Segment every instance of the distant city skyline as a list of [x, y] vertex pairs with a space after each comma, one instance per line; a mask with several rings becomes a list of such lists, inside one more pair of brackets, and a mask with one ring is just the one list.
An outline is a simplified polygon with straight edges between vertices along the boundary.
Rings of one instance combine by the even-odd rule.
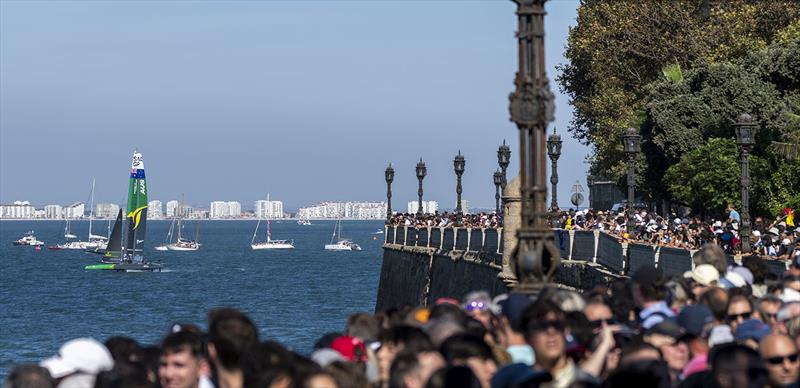
[[[384, 170], [390, 161], [395, 169], [392, 203], [404, 204], [417, 198], [414, 166], [421, 156], [428, 166], [423, 199], [455, 204], [455, 178], [452, 160], [459, 150], [465, 155], [464, 196], [473, 208], [494, 208], [496, 148], [505, 138], [513, 150], [509, 179], [516, 175], [518, 161], [517, 130], [508, 117], [508, 99], [516, 67], [515, 6], [511, 1], [489, 2], [382, 2], [339, 1], [321, 2], [149, 2], [1, 1], [0, 6], [0, 204], [24, 199], [40, 205], [88, 202], [92, 179], [96, 177], [95, 203], [125, 203], [131, 152], [136, 148], [143, 152], [151, 199], [169, 200], [185, 194], [186, 203], [197, 205], [232, 197], [249, 207], [269, 192], [289, 209], [327, 200], [385, 200]], [[578, 179], [586, 190], [586, 157], [589, 150], [565, 133], [573, 112], [555, 82], [570, 25], [574, 25], [578, 0], [547, 2], [546, 55], [551, 86], [556, 95], [556, 126], [565, 143], [559, 166], [559, 200], [568, 206], [570, 186]]]

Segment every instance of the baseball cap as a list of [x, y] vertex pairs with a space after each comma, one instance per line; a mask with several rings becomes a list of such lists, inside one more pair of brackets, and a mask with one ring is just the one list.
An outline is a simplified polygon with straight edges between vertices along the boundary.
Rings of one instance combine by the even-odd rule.
[[331, 348], [341, 354], [345, 359], [349, 361], [366, 362], [368, 358], [365, 345], [359, 338], [344, 335], [337, 338], [331, 343]]
[[745, 280], [746, 284], [751, 285], [752, 285], [754, 281], [754, 277], [752, 273], [747, 267], [741, 266], [737, 266], [729, 270], [728, 273], [735, 273], [739, 275]]
[[671, 320], [664, 320], [646, 330], [645, 335], [654, 335], [654, 334], [667, 336], [676, 339], [678, 339], [683, 336], [685, 332], [678, 323], [670, 319]]
[[91, 338], [77, 338], [69, 341], [62, 345], [57, 355], [41, 362], [40, 365], [48, 369], [52, 377], [57, 379], [74, 373], [79, 372], [95, 375], [99, 372], [112, 369], [114, 365], [113, 359], [108, 349], [101, 343]]
[[519, 293], [510, 293], [507, 298], [499, 302], [501, 314], [507, 318], [512, 328], [515, 330], [521, 331], [520, 329], [522, 316], [527, 307], [532, 303], [531, 298], [527, 295]]
[[735, 341], [743, 341], [749, 339], [754, 339], [760, 342], [761, 339], [770, 332], [770, 327], [760, 320], [756, 319], [748, 319], [738, 325], [735, 334]]
[[724, 278], [720, 282], [726, 289], [742, 287], [746, 286], [747, 284], [746, 280], [739, 274], [735, 272], [728, 272]]
[[713, 284], [713, 282], [719, 282], [719, 271], [713, 266], [709, 264], [702, 264], [697, 266], [696, 266], [694, 270], [685, 272], [683, 277], [692, 279], [696, 282], [704, 286], [709, 286]]
[[705, 305], [699, 304], [686, 306], [678, 315], [676, 319], [678, 324], [684, 329], [685, 333], [698, 337], [706, 337], [713, 323], [713, 315], [710, 309]]

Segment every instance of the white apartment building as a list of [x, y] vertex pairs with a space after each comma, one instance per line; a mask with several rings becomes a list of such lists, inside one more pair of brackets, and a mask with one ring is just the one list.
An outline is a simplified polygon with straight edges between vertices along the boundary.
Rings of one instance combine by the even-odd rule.
[[34, 218], [34, 214], [35, 210], [31, 204], [27, 201], [16, 201], [12, 204], [0, 205], [0, 218], [13, 219], [25, 219]]
[[241, 207], [241, 203], [237, 201], [230, 201], [226, 204], [228, 204], [229, 212], [229, 217], [233, 218], [237, 218], [240, 217], [242, 212]]
[[162, 206], [162, 202], [158, 200], [153, 200], [148, 203], [148, 217], [151, 218], [161, 218], [163, 217]]
[[171, 218], [177, 217], [178, 215], [178, 209], [180, 205], [179, 201], [175, 200], [171, 200], [166, 203], [166, 217]]
[[209, 218], [226, 218], [230, 216], [230, 211], [228, 202], [222, 201], [214, 201], [210, 203], [209, 214]]
[[82, 202], [77, 202], [67, 206], [63, 210], [63, 214], [64, 218], [69, 219], [74, 219], [83, 218], [85, 213], [85, 204]]
[[383, 202], [323, 202], [307, 207], [300, 208], [297, 213], [297, 218], [339, 218], [366, 219], [384, 219], [387, 205]]
[[100, 203], [95, 205], [94, 213], [94, 217], [99, 218], [106, 218], [111, 219], [116, 217], [120, 209], [119, 205], [111, 203]]
[[256, 218], [270, 218], [274, 219], [279, 218], [284, 218], [283, 203], [282, 201], [266, 200], [258, 200], [254, 202], [255, 214]]
[[63, 210], [62, 206], [58, 205], [46, 205], [44, 209], [45, 213], [45, 218], [52, 219], [61, 219], [63, 216]]
[[[428, 214], [435, 213], [438, 209], [438, 201], [422, 201], [423, 213]], [[417, 213], [419, 205], [419, 201], [409, 201], [407, 208], [407, 213], [413, 214]]]

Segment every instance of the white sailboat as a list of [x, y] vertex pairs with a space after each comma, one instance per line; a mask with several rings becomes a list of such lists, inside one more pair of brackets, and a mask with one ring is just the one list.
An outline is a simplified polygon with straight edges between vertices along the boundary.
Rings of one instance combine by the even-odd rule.
[[346, 251], [360, 251], [361, 247], [350, 239], [346, 239], [341, 237], [341, 220], [337, 218], [330, 244], [325, 244], [325, 250]]
[[199, 224], [197, 225], [196, 230], [196, 235], [194, 240], [184, 239], [182, 236], [183, 202], [181, 202], [179, 210], [179, 217], [177, 223], [177, 238], [175, 242], [170, 244], [166, 245], [167, 250], [174, 251], [195, 251], [199, 250], [200, 245], [198, 241], [199, 233]]
[[76, 235], [71, 233], [70, 226], [70, 224], [71, 220], [67, 219], [65, 225], [64, 237], [68, 239], [78, 238], [77, 237]]
[[168, 232], [165, 242], [154, 248], [157, 250], [160, 251], [167, 251], [168, 249], [168, 245], [172, 243], [172, 237], [175, 224], [175, 218], [173, 218], [169, 229]]
[[65, 233], [64, 235], [67, 240], [64, 244], [58, 244], [54, 246], [48, 247], [48, 249], [59, 250], [63, 249], [76, 250], [101, 250], [106, 249], [108, 241], [107, 236], [95, 235], [92, 233], [93, 221], [93, 206], [95, 186], [95, 180], [93, 179], [90, 197], [90, 212], [88, 237], [87, 241], [70, 241], [70, 240], [78, 237], [71, 233], [70, 226], [71, 220], [67, 219], [67, 224], [65, 227]]
[[[293, 240], [271, 240], [270, 220], [268, 216], [266, 220], [267, 224], [267, 229], [266, 236], [267, 238], [265, 242], [257, 242], [255, 241], [260, 223], [261, 219], [259, 213], [259, 218], [253, 236], [251, 240], [251, 249], [255, 250], [272, 249], [293, 249], [294, 245]], [[269, 201], [269, 193], [267, 196], [267, 201]]]

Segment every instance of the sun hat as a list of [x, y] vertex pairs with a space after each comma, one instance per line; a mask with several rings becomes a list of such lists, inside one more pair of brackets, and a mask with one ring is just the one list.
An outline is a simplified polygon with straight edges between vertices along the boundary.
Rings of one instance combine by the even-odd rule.
[[775, 227], [772, 227], [768, 229], [768, 233], [772, 234], [777, 236], [778, 235], [780, 234], [779, 230]]
[[48, 369], [52, 377], [56, 379], [78, 372], [95, 375], [100, 372], [113, 369], [114, 362], [110, 352], [103, 344], [91, 338], [78, 338], [69, 341], [62, 345], [57, 355], [41, 362], [40, 365]]
[[719, 282], [719, 271], [713, 266], [709, 264], [702, 264], [697, 266], [696, 266], [694, 270], [685, 272], [684, 274], [684, 278], [691, 278], [696, 282], [704, 286], [710, 286], [715, 282]]

